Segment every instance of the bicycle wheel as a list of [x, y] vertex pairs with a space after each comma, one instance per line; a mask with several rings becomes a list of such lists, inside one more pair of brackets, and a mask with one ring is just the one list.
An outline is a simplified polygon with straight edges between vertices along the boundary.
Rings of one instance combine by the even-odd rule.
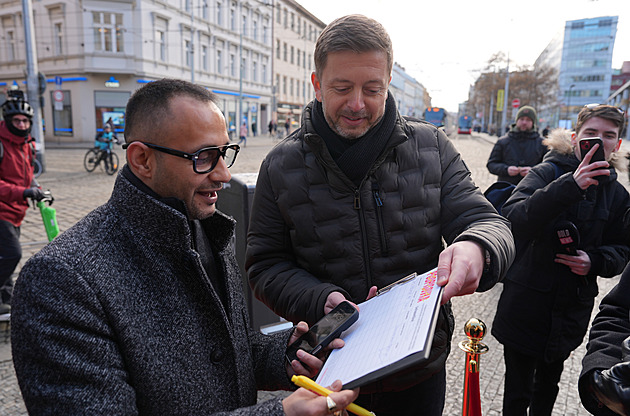
[[34, 159], [33, 161], [34, 177], [37, 178], [41, 175], [42, 171], [42, 166], [38, 159]]
[[109, 175], [113, 175], [118, 169], [119, 163], [119, 159], [117, 155], [117, 154], [112, 151], [110, 154], [108, 164], [106, 164], [105, 169], [106, 173]]
[[100, 156], [98, 151], [94, 149], [89, 149], [85, 155], [84, 160], [84, 166], [86, 170], [86, 171], [91, 172], [95, 169], [99, 162], [99, 156]]

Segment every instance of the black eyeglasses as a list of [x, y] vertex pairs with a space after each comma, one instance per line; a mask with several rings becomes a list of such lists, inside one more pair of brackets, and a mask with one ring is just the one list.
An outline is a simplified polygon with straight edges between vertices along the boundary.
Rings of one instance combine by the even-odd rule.
[[[584, 105], [584, 108], [586, 108], [590, 110], [594, 110], [598, 107], [603, 105], [607, 105], [608, 104], [590, 103], [592, 104], [588, 104]], [[617, 110], [620, 114], [624, 114], [623, 110], [620, 109], [620, 108], [613, 106], [609, 106]]]
[[[193, 171], [199, 174], [204, 174], [212, 171], [218, 163], [219, 157], [223, 157], [228, 168], [233, 165], [240, 148], [237, 144], [233, 144], [222, 146], [205, 147], [193, 153], [188, 153], [173, 149], [141, 141], [141, 143], [148, 147], [161, 152], [191, 160], [193, 163]], [[123, 145], [123, 149], [126, 149], [130, 143]]]

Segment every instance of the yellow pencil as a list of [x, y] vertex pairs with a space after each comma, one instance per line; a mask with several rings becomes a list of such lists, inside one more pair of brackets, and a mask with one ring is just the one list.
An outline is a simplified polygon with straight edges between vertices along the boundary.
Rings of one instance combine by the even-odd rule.
[[[325, 397], [329, 395], [332, 391], [321, 386], [309, 378], [305, 376], [298, 375], [294, 375], [291, 380], [295, 384], [299, 386], [307, 389], [315, 393]], [[349, 404], [346, 409], [347, 410], [359, 416], [375, 416], [375, 414], [353, 403]]]

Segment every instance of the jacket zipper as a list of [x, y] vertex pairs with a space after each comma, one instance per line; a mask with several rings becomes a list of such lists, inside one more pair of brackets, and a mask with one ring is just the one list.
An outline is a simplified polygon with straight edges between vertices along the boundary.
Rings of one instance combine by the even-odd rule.
[[378, 183], [374, 182], [372, 185], [372, 190], [373, 196], [375, 200], [376, 205], [377, 223], [379, 232], [379, 236], [381, 245], [381, 249], [384, 256], [388, 256], [388, 246], [386, 238], [382, 209], [383, 203], [380, 197], [379, 192], [379, 188]]
[[369, 262], [369, 256], [368, 243], [366, 233], [366, 222], [363, 210], [362, 209], [361, 204], [359, 187], [354, 190], [354, 209], [358, 211], [360, 223], [360, 230], [364, 260], [365, 273], [367, 284], [368, 290], [372, 285], [371, 269]]

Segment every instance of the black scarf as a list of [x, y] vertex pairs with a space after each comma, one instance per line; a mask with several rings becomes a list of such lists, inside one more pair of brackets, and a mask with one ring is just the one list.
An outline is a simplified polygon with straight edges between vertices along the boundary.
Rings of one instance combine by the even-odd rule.
[[324, 141], [332, 157], [342, 171], [355, 185], [359, 186], [361, 182], [385, 148], [393, 131], [396, 122], [397, 112], [395, 101], [392, 95], [388, 93], [388, 97], [386, 101], [384, 114], [378, 124], [361, 137], [356, 139], [346, 139], [336, 134], [330, 127], [325, 119], [321, 102], [315, 100], [312, 110], [312, 121], [316, 132]]

